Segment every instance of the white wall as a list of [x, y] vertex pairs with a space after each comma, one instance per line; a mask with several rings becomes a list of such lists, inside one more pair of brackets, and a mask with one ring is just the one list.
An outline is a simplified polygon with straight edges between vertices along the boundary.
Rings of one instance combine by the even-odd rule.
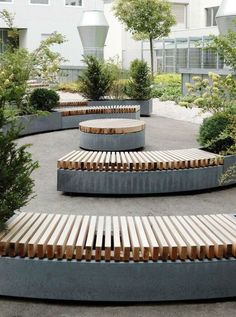
[[[72, 65], [81, 65], [81, 59], [83, 51], [82, 45], [77, 28], [83, 12], [83, 8], [74, 6], [69, 7], [64, 5], [64, 0], [50, 0], [50, 5], [30, 5], [28, 0], [14, 0], [14, 4], [0, 4], [0, 10], [6, 9], [15, 14], [15, 25], [23, 30], [20, 42], [22, 46], [28, 48], [30, 51], [37, 48], [42, 38], [42, 34], [49, 34], [56, 31], [66, 36], [67, 42], [61, 45], [59, 49], [64, 58], [68, 60], [65, 64]], [[6, 27], [2, 21], [0, 21], [0, 28]]]

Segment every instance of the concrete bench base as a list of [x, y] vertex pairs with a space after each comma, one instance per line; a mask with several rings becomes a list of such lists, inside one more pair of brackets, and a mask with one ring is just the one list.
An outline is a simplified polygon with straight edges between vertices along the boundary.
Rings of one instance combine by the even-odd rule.
[[223, 172], [223, 166], [216, 166], [213, 167], [190, 169], [159, 171], [130, 172], [130, 171], [123, 172], [74, 170], [70, 170], [58, 169], [57, 180], [57, 190], [62, 192], [88, 194], [122, 195], [154, 194], [158, 194], [193, 191], [219, 187], [219, 179]]
[[145, 131], [143, 130], [138, 132], [125, 134], [100, 134], [86, 133], [79, 130], [80, 138], [80, 147], [87, 150], [98, 151], [125, 151], [143, 148], [145, 145]]
[[220, 260], [215, 259], [211, 260], [193, 261], [166, 261], [134, 263], [95, 262], [56, 260], [44, 260], [24, 258], [18, 258], [0, 257], [0, 295], [29, 298], [60, 300], [93, 301], [130, 302], [170, 301], [183, 300], [211, 299], [232, 297], [236, 297], [236, 262], [235, 258], [224, 259]]

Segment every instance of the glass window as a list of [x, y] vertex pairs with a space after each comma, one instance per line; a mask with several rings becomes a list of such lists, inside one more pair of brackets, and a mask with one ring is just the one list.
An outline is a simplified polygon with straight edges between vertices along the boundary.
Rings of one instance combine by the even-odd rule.
[[66, 0], [65, 3], [66, 6], [82, 6], [82, 0]]
[[215, 7], [208, 8], [204, 9], [206, 10], [206, 26], [208, 27], [212, 26], [216, 26], [217, 25], [216, 22], [216, 15], [218, 11], [219, 7], [219, 6]]
[[186, 8], [188, 7], [184, 4], [172, 4], [172, 12], [176, 19], [176, 26], [174, 27], [181, 28], [186, 28], [187, 26], [187, 18], [186, 16], [187, 12]]
[[49, 0], [30, 0], [30, 4], [44, 4], [48, 5], [49, 4]]

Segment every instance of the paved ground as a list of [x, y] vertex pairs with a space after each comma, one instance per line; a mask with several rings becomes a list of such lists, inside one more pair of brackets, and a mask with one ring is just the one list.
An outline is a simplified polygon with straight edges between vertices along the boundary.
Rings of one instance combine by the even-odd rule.
[[[71, 150], [78, 148], [78, 130], [73, 130], [64, 131], [37, 135], [23, 138], [18, 141], [19, 144], [32, 143], [31, 149], [34, 159], [39, 160], [41, 168], [34, 173], [37, 197], [24, 209], [28, 211], [38, 211], [64, 213], [91, 214], [149, 215], [153, 214], [157, 215], [162, 214], [183, 214], [225, 212], [236, 212], [236, 187], [218, 191], [185, 195], [116, 198], [112, 197], [97, 197], [67, 196], [56, 192], [56, 160]], [[117, 316], [127, 317], [131, 316], [146, 317], [158, 316], [173, 317], [206, 317], [210, 316], [219, 317], [226, 315], [232, 317], [236, 315], [236, 300], [231, 300], [201, 303], [176, 303], [125, 305], [88, 304], [28, 301], [0, 298], [0, 317], [51, 317], [55, 316], [62, 317], [83, 317]], [[147, 149], [171, 149], [193, 147], [198, 145], [195, 141], [199, 126], [196, 124], [154, 116], [144, 119], [147, 124]]]

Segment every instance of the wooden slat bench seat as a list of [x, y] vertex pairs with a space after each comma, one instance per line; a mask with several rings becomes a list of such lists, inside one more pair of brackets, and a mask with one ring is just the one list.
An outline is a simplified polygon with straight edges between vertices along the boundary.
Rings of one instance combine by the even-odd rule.
[[56, 259], [96, 261], [133, 261], [137, 262], [141, 261], [176, 260], [217, 259], [236, 257], [236, 216], [224, 214], [208, 215], [178, 216], [152, 216], [148, 217], [114, 216], [92, 216], [26, 213], [21, 213], [9, 221], [7, 231], [0, 233], [0, 256]]
[[65, 105], [63, 107], [62, 103], [59, 108], [55, 108], [54, 110], [61, 113], [62, 116], [73, 116], [77, 115], [98, 114], [104, 114], [123, 113], [135, 113], [140, 111], [140, 107], [138, 106], [101, 106], [93, 107], [83, 106], [67, 105], [69, 106]]
[[105, 195], [149, 195], [199, 191], [218, 188], [223, 186], [220, 182], [220, 178], [227, 170], [231, 166], [236, 162], [236, 156], [222, 156], [199, 149], [191, 148], [193, 149], [187, 149], [163, 151], [125, 151], [115, 152], [75, 150], [60, 158], [57, 163], [57, 190], [66, 193]]
[[153, 151], [131, 152], [105, 152], [83, 151], [73, 151], [59, 159], [57, 165], [59, 169], [91, 170], [98, 171], [144, 171], [177, 169], [196, 168], [202, 167], [215, 166], [223, 164], [223, 158], [218, 155], [198, 149], [191, 149], [176, 150], [162, 151]]
[[59, 300], [128, 302], [165, 301], [210, 299], [236, 297], [236, 215], [230, 214], [197, 215], [179, 216], [103, 216], [73, 215], [34, 213], [19, 213], [7, 222], [7, 230], [0, 233], [0, 296], [8, 296], [30, 298]]
[[59, 107], [65, 108], [67, 107], [71, 108], [72, 107], [84, 107], [88, 106], [88, 102], [86, 101], [60, 101], [59, 103]]

